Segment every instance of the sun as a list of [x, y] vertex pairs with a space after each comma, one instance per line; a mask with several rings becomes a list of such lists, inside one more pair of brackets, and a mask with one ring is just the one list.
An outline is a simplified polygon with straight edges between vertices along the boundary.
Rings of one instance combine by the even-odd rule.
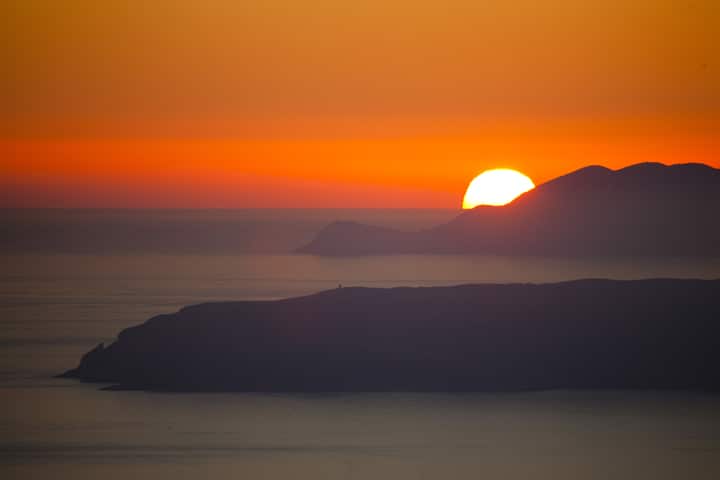
[[515, 170], [504, 168], [499, 168], [485, 171], [473, 179], [470, 183], [465, 194], [462, 205], [463, 209], [471, 209], [480, 205], [501, 206], [509, 203], [522, 194], [534, 188], [535, 186], [532, 180], [527, 176]]

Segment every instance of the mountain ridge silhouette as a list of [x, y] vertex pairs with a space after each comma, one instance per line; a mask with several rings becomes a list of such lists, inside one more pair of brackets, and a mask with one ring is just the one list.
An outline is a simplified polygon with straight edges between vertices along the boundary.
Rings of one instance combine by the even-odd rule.
[[467, 253], [517, 255], [624, 256], [720, 256], [720, 223], [717, 218], [720, 207], [720, 170], [702, 164], [692, 163], [667, 166], [659, 163], [639, 163], [615, 171], [601, 166], [588, 166], [551, 180], [522, 195], [509, 204], [501, 207], [480, 206], [462, 213], [450, 222], [423, 231], [407, 232], [351, 222], [335, 222], [322, 229], [310, 243], [298, 249], [298, 253], [345, 256], [382, 254]]

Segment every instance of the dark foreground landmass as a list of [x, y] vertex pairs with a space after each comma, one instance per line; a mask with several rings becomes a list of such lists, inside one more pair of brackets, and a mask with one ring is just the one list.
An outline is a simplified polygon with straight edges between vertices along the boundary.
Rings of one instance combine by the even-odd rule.
[[503, 207], [482, 206], [463, 213], [448, 223], [426, 230], [410, 232], [352, 222], [335, 222], [325, 228], [308, 244], [300, 248], [297, 252], [328, 256], [342, 256], [388, 254], [467, 254], [590, 256], [689, 256], [693, 257], [720, 256], [720, 170], [701, 164], [688, 164], [668, 166], [656, 163], [642, 163], [615, 171], [599, 166], [586, 167], [543, 184]]
[[161, 315], [121, 332], [116, 342], [106, 347], [101, 345], [84, 355], [78, 367], [62, 375], [87, 381], [112, 383], [117, 388], [180, 391], [336, 392], [359, 391], [435, 391], [452, 392], [562, 388], [579, 389], [619, 388], [720, 390], [720, 280], [653, 280], [631, 281], [586, 280], [552, 284], [471, 285], [451, 287], [376, 289], [364, 288], [343, 288], [304, 297], [275, 301], [251, 301], [195, 305], [170, 315]]

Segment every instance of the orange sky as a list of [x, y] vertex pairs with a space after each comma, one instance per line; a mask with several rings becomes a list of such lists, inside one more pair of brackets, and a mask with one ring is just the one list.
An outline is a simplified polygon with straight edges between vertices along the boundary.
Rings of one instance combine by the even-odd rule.
[[328, 0], [266, 0], [246, 3], [227, 0], [92, 1], [88, 0], [11, 0], [2, 13], [0, 57], [6, 73], [0, 80], [0, 206], [65, 207], [459, 207], [466, 184], [486, 167], [518, 168], [539, 183], [590, 163], [618, 167], [642, 161], [677, 163], [695, 161], [720, 166], [720, 11], [717, 2], [513, 0], [495, 6], [468, 0], [443, 1], [367, 0], [355, 6]]

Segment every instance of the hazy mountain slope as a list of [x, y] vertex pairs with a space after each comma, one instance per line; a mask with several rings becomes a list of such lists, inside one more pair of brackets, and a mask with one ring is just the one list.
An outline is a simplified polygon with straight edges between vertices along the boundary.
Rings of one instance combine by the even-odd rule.
[[646, 162], [615, 171], [595, 166], [584, 168], [541, 185], [503, 207], [479, 207], [461, 214], [449, 223], [419, 232], [402, 232], [350, 223], [335, 223], [322, 230], [312, 242], [301, 248], [299, 252], [323, 255], [347, 255], [401, 253], [471, 253], [545, 255], [641, 255], [664, 256], [720, 256], [720, 170], [699, 164], [666, 166]]

